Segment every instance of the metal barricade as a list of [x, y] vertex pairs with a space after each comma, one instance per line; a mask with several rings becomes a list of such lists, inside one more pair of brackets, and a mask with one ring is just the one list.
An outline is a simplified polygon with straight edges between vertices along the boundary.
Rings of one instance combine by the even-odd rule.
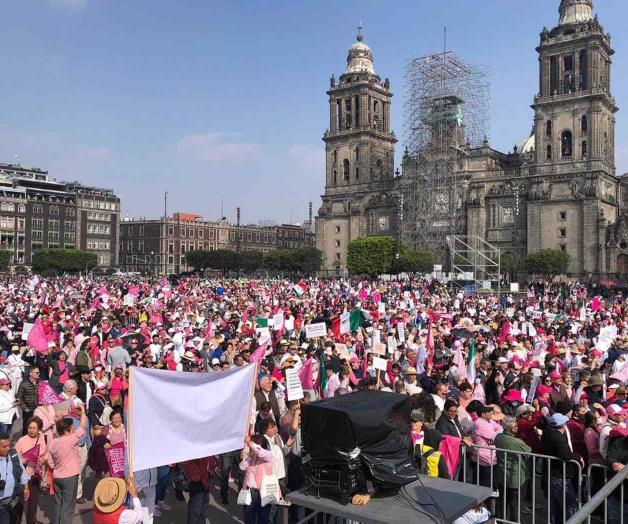
[[[573, 461], [566, 462], [560, 459], [546, 455], [499, 449], [494, 447], [478, 446], [473, 445], [470, 452], [462, 445], [461, 467], [459, 469], [458, 480], [488, 487], [493, 491], [493, 497], [491, 511], [495, 517], [495, 521], [507, 524], [531, 523], [550, 523], [552, 513], [559, 504], [563, 524], [567, 521], [566, 514], [568, 503], [573, 509], [574, 503], [577, 511], [582, 505], [582, 495], [583, 475], [581, 463]], [[477, 454], [482, 451], [487, 461], [496, 465], [478, 467]], [[576, 475], [567, 479], [567, 464], [576, 468]], [[497, 474], [498, 464], [504, 472], [501, 476]], [[514, 481], [519, 487], [507, 488]], [[509, 474], [509, 469], [514, 470], [514, 474]], [[556, 469], [562, 474], [556, 476]], [[531, 503], [531, 507], [526, 507], [526, 503]], [[537, 516], [537, 509], [542, 510]], [[570, 500], [572, 496], [576, 501]], [[525, 477], [525, 482], [520, 481]]]

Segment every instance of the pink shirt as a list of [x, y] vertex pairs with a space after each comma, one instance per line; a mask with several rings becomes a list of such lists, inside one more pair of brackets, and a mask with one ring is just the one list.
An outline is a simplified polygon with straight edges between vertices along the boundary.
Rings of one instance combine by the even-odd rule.
[[49, 444], [48, 449], [49, 453], [48, 458], [48, 464], [53, 470], [53, 478], [68, 478], [80, 474], [80, 460], [78, 448], [78, 444], [85, 431], [85, 427], [80, 426], [77, 430], [56, 438]]

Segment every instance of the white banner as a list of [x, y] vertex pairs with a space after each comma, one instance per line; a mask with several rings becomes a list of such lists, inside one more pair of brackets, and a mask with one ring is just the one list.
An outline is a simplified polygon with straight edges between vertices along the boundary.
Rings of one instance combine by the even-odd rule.
[[26, 341], [28, 340], [28, 336], [34, 325], [34, 323], [26, 323], [26, 321], [23, 325], [23, 331], [22, 329], [21, 339], [22, 341]]
[[129, 451], [134, 471], [206, 457], [241, 449], [249, 416], [256, 366], [248, 365], [241, 368], [233, 368], [226, 372], [209, 374], [203, 373], [178, 372], [131, 367], [128, 426]]
[[399, 342], [404, 343], [405, 341], [405, 325], [401, 322], [397, 324], [397, 330], [398, 334]]
[[323, 337], [327, 334], [326, 324], [323, 322], [319, 323], [305, 325], [306, 338], [310, 338]]

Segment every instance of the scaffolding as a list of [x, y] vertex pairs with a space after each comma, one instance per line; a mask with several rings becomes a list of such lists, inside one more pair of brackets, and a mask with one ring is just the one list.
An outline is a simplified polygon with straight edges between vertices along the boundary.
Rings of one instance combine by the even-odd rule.
[[404, 126], [407, 143], [406, 149], [408, 172], [404, 171], [405, 219], [402, 235], [405, 243], [415, 248], [432, 252], [435, 262], [447, 262], [447, 235], [463, 235], [465, 231], [464, 201], [466, 197], [465, 163], [470, 148], [480, 146], [487, 137], [489, 129], [489, 94], [488, 71], [485, 67], [469, 65], [457, 58], [453, 51], [408, 60], [405, 70]]
[[447, 235], [446, 241], [450, 256], [451, 282], [453, 288], [460, 287], [468, 290], [472, 289], [474, 293], [491, 292], [501, 293], [501, 253], [498, 247], [477, 236], [453, 235]]

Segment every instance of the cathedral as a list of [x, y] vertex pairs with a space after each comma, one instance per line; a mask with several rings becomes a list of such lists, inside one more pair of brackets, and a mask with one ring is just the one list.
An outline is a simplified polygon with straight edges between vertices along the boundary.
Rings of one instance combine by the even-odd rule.
[[[477, 236], [498, 247], [502, 255], [510, 253], [520, 258], [529, 253], [549, 248], [566, 251], [570, 256], [569, 275], [579, 278], [628, 276], [628, 217], [621, 212], [628, 210], [628, 180], [618, 177], [615, 171], [615, 114], [618, 110], [611, 92], [611, 38], [593, 14], [593, 0], [561, 0], [557, 27], [542, 30], [538, 47], [539, 77], [538, 91], [533, 100], [534, 119], [532, 134], [506, 154], [493, 149], [488, 141], [474, 147], [466, 144], [462, 169], [464, 231], [466, 235]], [[404, 178], [415, 176], [411, 155], [404, 154], [401, 174], [394, 169], [394, 150], [397, 139], [391, 130], [390, 109], [393, 94], [388, 79], [383, 80], [376, 74], [372, 53], [359, 30], [356, 42], [349, 49], [346, 71], [337, 79], [331, 76], [329, 92], [330, 122], [323, 138], [326, 152], [326, 185], [316, 222], [316, 243], [325, 255], [326, 270], [341, 274], [346, 271], [347, 242], [360, 237], [378, 235], [401, 237], [401, 221], [408, 198], [404, 193]]]

